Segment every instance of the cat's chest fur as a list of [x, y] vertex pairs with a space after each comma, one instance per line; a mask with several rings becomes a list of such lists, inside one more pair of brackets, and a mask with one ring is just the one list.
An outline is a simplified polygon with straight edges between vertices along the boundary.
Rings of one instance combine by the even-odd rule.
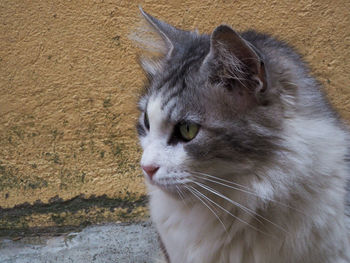
[[[330, 244], [339, 243], [339, 250], [343, 249], [345, 244], [340, 239], [337, 241], [337, 234], [331, 233], [324, 239], [329, 240], [329, 244], [317, 238], [318, 233], [313, 233], [307, 234], [296, 231], [289, 237], [280, 230], [274, 231], [274, 234], [270, 235], [266, 233], [257, 233], [255, 229], [236, 220], [232, 219], [231, 223], [222, 219], [223, 223], [227, 228], [226, 230], [216, 217], [200, 203], [191, 205], [182, 202], [171, 197], [159, 190], [155, 190], [151, 192], [150, 206], [152, 219], [155, 224], [172, 263], [182, 262], [187, 263], [212, 263], [216, 262], [225, 263], [240, 263], [244, 262], [255, 263], [288, 263], [303, 262], [312, 263], [321, 262], [344, 263], [348, 262], [350, 255], [339, 256], [339, 252]], [[329, 252], [329, 250], [334, 250], [334, 257]], [[293, 225], [293, 218], [288, 224]], [[318, 241], [318, 246], [313, 244]], [[325, 222], [329, 219], [323, 218]], [[294, 250], [294, 254], [289, 252]]]
[[[247, 262], [254, 262], [258, 263], [269, 262], [271, 263], [275, 261], [267, 261], [266, 247], [254, 241], [256, 233], [247, 227], [244, 231], [234, 236], [229, 232], [236, 231], [228, 228], [233, 228], [237, 227], [233, 225], [229, 226], [223, 219], [222, 225], [214, 215], [201, 204], [186, 204], [167, 195], [163, 191], [152, 191], [150, 205], [152, 215], [152, 219], [155, 223], [172, 262], [191, 262], [195, 263], [218, 262], [228, 262], [232, 263]], [[238, 227], [242, 227], [242, 223], [237, 222]]]

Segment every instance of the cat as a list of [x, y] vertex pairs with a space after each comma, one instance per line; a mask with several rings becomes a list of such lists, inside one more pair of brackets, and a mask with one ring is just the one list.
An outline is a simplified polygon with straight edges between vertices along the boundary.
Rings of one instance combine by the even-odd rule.
[[[151, 55], [141, 57], [140, 61], [148, 80], [139, 104], [140, 114], [137, 129], [143, 151], [141, 163], [150, 197], [150, 213], [164, 247], [166, 262], [181, 263], [339, 263], [350, 262], [350, 239], [349, 192], [345, 189], [349, 178], [349, 133], [346, 127], [326, 99], [321, 86], [310, 74], [308, 67], [290, 46], [268, 35], [250, 30], [239, 34], [227, 25], [220, 25], [209, 35], [181, 30], [155, 18], [141, 9], [142, 14], [152, 31], [137, 35], [137, 40]], [[155, 41], [150, 35], [156, 33]]]

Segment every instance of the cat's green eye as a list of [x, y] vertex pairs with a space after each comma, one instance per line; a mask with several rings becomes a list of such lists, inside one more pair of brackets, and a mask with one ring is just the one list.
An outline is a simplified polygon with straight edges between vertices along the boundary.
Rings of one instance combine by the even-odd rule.
[[194, 123], [186, 122], [182, 122], [184, 123], [180, 123], [179, 128], [180, 133], [183, 139], [187, 141], [194, 139], [197, 134], [199, 130], [199, 125]]

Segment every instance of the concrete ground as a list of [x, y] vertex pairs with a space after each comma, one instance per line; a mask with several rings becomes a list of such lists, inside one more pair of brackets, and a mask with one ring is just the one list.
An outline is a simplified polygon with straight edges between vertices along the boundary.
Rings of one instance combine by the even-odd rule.
[[133, 224], [112, 224], [86, 227], [83, 231], [75, 233], [70, 233], [60, 236], [52, 237], [26, 237], [16, 241], [9, 239], [0, 239], [0, 263], [11, 263], [62, 262], [85, 263], [91, 262], [116, 263], [144, 263], [155, 262], [159, 253], [157, 235], [150, 222], [146, 222]]

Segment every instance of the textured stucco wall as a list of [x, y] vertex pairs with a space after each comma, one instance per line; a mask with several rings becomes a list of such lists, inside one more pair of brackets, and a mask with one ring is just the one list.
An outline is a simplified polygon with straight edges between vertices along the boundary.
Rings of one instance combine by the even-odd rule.
[[295, 46], [310, 64], [315, 77], [324, 84], [334, 106], [339, 109], [343, 117], [350, 121], [350, 1], [255, 1], [251, 0], [223, 1], [165, 1], [145, 0], [140, 2], [128, 1], [81, 1], [29, 1], [1, 0], [0, 8], [0, 230], [23, 229], [33, 227], [72, 226], [84, 223], [140, 218], [146, 215], [143, 180], [138, 165], [140, 153], [133, 125], [137, 117], [136, 104], [137, 96], [143, 81], [142, 73], [136, 62], [137, 51], [127, 37], [140, 19], [137, 5], [141, 4], [146, 11], [183, 29], [195, 29], [208, 33], [221, 23], [231, 24], [237, 30], [252, 28], [275, 35]]

